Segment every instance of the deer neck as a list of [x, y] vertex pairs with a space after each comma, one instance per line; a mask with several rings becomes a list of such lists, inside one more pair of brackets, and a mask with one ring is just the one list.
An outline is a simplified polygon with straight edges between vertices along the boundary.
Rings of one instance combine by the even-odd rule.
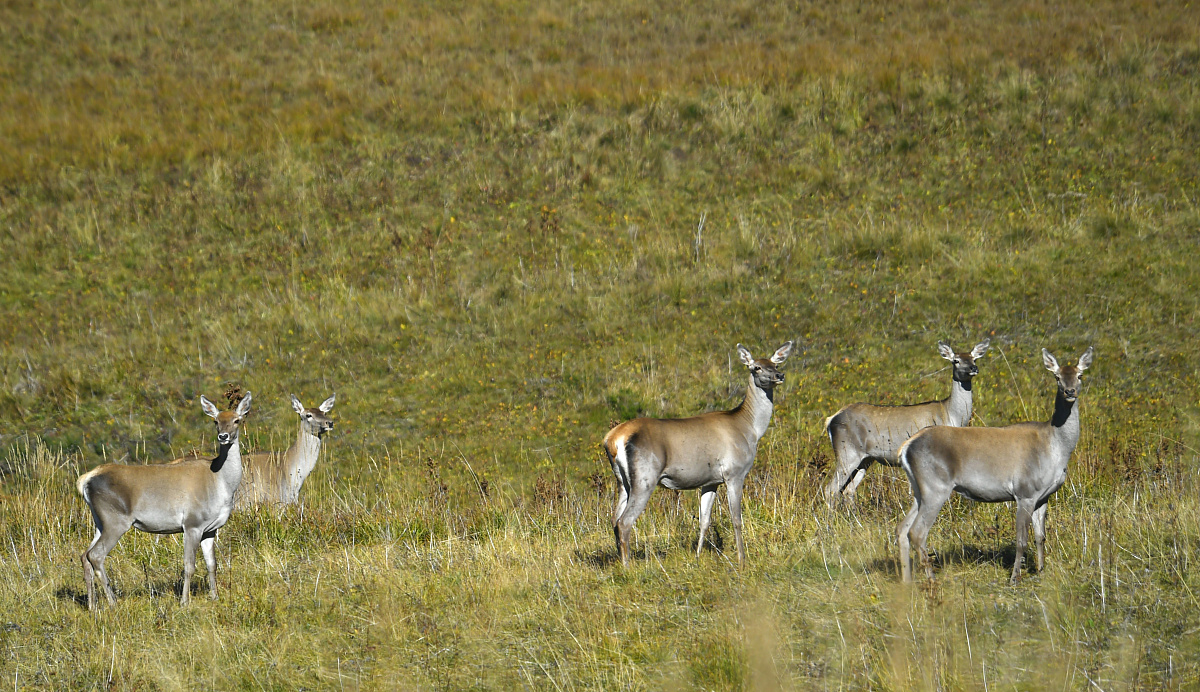
[[1077, 402], [1068, 401], [1060, 390], [1056, 396], [1055, 408], [1050, 424], [1056, 442], [1069, 453], [1076, 447], [1080, 434], [1080, 423]]
[[298, 494], [301, 486], [313, 469], [318, 459], [322, 443], [320, 437], [312, 434], [307, 431], [302, 423], [299, 429], [296, 440], [286, 453], [284, 461], [288, 486], [287, 490], [294, 497]]
[[773, 389], [764, 390], [756, 385], [752, 374], [743, 401], [735, 411], [741, 415], [748, 426], [755, 442], [765, 434], [773, 412]]
[[964, 381], [952, 377], [951, 390], [948, 398], [943, 401], [948, 417], [958, 425], [965, 426], [972, 416], [972, 380], [969, 378]]
[[227, 489], [232, 497], [241, 481], [243, 471], [239, 441], [236, 437], [233, 442], [219, 447], [218, 454], [211, 462], [210, 469]]

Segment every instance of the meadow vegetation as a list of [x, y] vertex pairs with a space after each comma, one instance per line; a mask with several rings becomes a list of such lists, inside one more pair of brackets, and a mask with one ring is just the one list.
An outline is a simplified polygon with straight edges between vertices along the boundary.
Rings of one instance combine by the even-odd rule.
[[[840, 688], [1186, 688], [1200, 685], [1200, 581], [1189, 569], [1200, 543], [1196, 363], [1200, 145], [1200, 10], [1174, 3], [674, 3], [175, 3], [5, 1], [0, 7], [0, 682], [19, 688]], [[1098, 352], [1080, 398], [1083, 430], [1067, 483], [1050, 503], [1047, 571], [1010, 588], [1012, 508], [952, 501], [932, 530], [939, 579], [910, 589], [898, 584], [894, 527], [909, 503], [900, 471], [872, 469], [854, 511], [828, 512], [817, 497], [831, 460], [821, 421], [847, 402], [905, 403], [943, 396], [950, 380], [934, 346], [942, 338], [964, 349], [986, 335], [994, 345], [975, 382], [976, 425], [1049, 418], [1054, 382], [1039, 364], [1042, 346], [1071, 363], [1091, 343]], [[142, 463], [214, 447], [198, 395], [216, 399], [230, 382], [255, 393], [247, 446], [283, 449], [296, 434], [289, 392], [310, 405], [337, 391], [336, 428], [297, 508], [235, 514], [219, 540], [221, 600], [178, 607], [180, 540], [128, 533], [109, 560], [120, 604], [89, 615], [78, 558], [92, 536], [91, 519], [73, 487], [76, 474], [106, 460]], [[717, 510], [711, 547], [694, 557], [696, 497], [659, 490], [637, 526], [634, 565], [616, 565], [609, 515], [613, 485], [598, 443], [613, 421], [637, 415], [678, 416], [735, 405], [747, 380], [732, 350], [739, 341], [761, 356], [791, 337], [798, 340], [746, 493], [747, 567], [734, 566], [727, 513]]]

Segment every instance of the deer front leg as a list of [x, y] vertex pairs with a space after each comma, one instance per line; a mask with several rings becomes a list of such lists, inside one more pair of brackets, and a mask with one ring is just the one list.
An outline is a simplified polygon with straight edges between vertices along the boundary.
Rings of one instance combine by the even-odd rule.
[[700, 526], [696, 555], [699, 557], [703, 549], [706, 533], [711, 523], [711, 515], [713, 506], [717, 495], [717, 491], [719, 486], [715, 485], [701, 487], [700, 492], [699, 521]]
[[1014, 585], [1020, 581], [1022, 575], [1024, 554], [1027, 546], [1029, 526], [1031, 522], [1033, 510], [1032, 503], [1028, 501], [1018, 500], [1016, 515], [1016, 541], [1013, 571], [1009, 582]]
[[210, 598], [215, 601], [218, 597], [216, 573], [217, 567], [217, 563], [215, 557], [215, 549], [216, 531], [209, 534], [204, 535], [199, 543], [202, 551], [208, 574], [208, 579], [210, 587]]
[[1044, 569], [1044, 555], [1045, 521], [1048, 504], [1043, 504], [1033, 512], [1032, 519], [1032, 523], [1036, 548], [1036, 568], [1039, 573]]
[[741, 505], [743, 485], [743, 479], [736, 479], [726, 483], [727, 499], [735, 534], [735, 539], [739, 566], [744, 566], [745, 560], [745, 553], [742, 532], [742, 520]]
[[914, 499], [913, 505], [897, 527], [897, 535], [900, 551], [900, 564], [902, 581], [909, 584], [912, 580], [912, 568], [909, 533], [920, 507], [920, 503]]
[[191, 528], [184, 530], [184, 576], [182, 588], [181, 605], [187, 605], [190, 600], [190, 594], [191, 580], [195, 570], [195, 558], [196, 550], [201, 538], [201, 533], [199, 529]]

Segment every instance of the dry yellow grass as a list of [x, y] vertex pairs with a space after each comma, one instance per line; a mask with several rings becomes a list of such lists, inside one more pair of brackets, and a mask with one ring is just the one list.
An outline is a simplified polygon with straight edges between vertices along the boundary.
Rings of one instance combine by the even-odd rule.
[[[1200, 685], [1197, 588], [1189, 562], [1198, 547], [1196, 363], [1200, 94], [1197, 8], [1181, 4], [1033, 3], [549, 4], [58, 4], [0, 1], [0, 609], [0, 684], [23, 688], [888, 688], [1188, 688]], [[938, 581], [909, 590], [896, 584], [893, 529], [908, 500], [900, 474], [873, 469], [856, 515], [827, 514], [817, 497], [830, 458], [820, 421], [852, 400], [899, 404], [945, 395], [935, 341], [972, 342], [993, 336], [975, 391], [979, 424], [1048, 417], [1052, 384], [1037, 355], [1098, 349], [1081, 400], [1084, 433], [1066, 484], [1052, 502], [1047, 572], [1008, 588], [1013, 509], [952, 502], [930, 536], [942, 559]], [[195, 400], [230, 381], [256, 392], [247, 445], [282, 450], [296, 433], [287, 398], [338, 395], [337, 427], [297, 509], [237, 515], [221, 538], [223, 601], [177, 607], [179, 540], [129, 534], [111, 559], [121, 603], [94, 616], [84, 612], [78, 556], [91, 536], [90, 520], [71, 486], [77, 472], [104, 461], [162, 461], [212, 438]], [[638, 526], [638, 561], [627, 571], [612, 565], [608, 473], [595, 446], [613, 418], [687, 414], [735, 404], [743, 378], [730, 363], [734, 342], [760, 349], [794, 337], [799, 346], [746, 492], [748, 567], [738, 572], [717, 546], [695, 559], [695, 498], [660, 491]]]

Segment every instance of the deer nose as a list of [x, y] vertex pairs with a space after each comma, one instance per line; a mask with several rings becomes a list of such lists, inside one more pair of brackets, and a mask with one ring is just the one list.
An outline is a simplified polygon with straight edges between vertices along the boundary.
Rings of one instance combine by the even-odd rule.
[[224, 443], [229, 442], [230, 434], [225, 432], [218, 433], [218, 438], [219, 442]]

